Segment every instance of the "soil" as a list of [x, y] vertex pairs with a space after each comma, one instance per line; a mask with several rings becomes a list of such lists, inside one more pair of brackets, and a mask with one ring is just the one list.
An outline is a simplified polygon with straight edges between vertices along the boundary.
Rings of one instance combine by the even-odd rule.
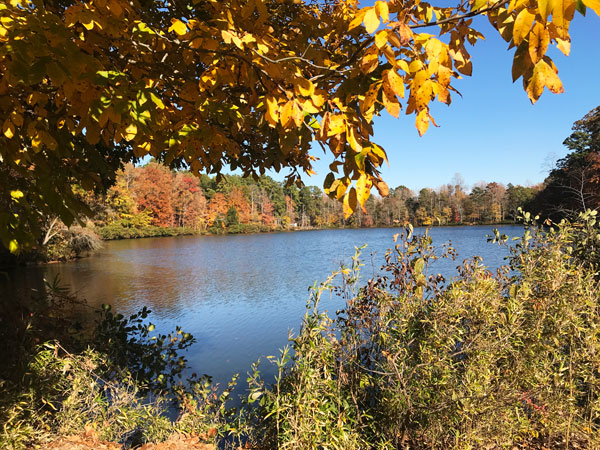
[[[77, 436], [67, 436], [42, 446], [41, 449], [56, 450], [122, 450], [123, 446], [117, 443], [100, 441], [92, 435], [81, 435]], [[180, 436], [173, 436], [166, 441], [161, 443], [151, 444], [145, 444], [136, 448], [139, 450], [216, 450], [216, 446], [211, 444], [202, 443], [197, 436], [187, 437], [182, 435]]]

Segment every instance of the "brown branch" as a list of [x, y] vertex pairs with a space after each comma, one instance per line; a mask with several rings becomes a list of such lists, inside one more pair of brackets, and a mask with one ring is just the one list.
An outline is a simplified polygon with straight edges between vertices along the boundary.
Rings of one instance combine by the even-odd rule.
[[409, 25], [408, 27], [412, 29], [422, 28], [432, 26], [440, 25], [453, 22], [462, 20], [480, 15], [498, 9], [507, 2], [504, 0], [500, 0], [491, 6], [487, 8], [474, 11], [461, 15], [454, 15], [445, 19], [425, 23], [421, 24]]

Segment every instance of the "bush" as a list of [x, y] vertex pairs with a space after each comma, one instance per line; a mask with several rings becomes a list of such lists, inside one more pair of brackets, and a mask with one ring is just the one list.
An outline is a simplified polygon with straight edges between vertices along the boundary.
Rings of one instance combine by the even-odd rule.
[[[564, 222], [551, 229], [531, 228], [511, 250], [510, 266], [494, 274], [485, 269], [478, 257], [461, 265], [458, 277], [447, 282], [441, 276], [429, 275], [431, 262], [440, 256], [454, 257], [450, 247], [441, 255], [437, 254], [428, 235], [401, 239], [393, 250], [387, 252], [382, 274], [358, 289], [359, 261], [341, 271], [342, 285], [334, 288], [330, 281], [313, 290], [313, 298], [299, 335], [291, 340], [291, 351], [285, 351], [279, 361], [279, 375], [273, 389], [267, 390], [258, 373], [250, 378], [250, 405], [261, 399], [250, 420], [252, 435], [272, 448], [335, 449], [380, 448], [508, 448], [518, 445], [564, 448], [575, 442], [584, 449], [600, 447], [600, 316], [599, 293], [593, 265], [580, 259], [573, 244], [573, 234], [588, 233], [587, 228]], [[333, 319], [318, 310], [318, 299], [325, 290], [333, 290], [347, 298], [347, 307]], [[597, 228], [588, 228], [596, 237]]]
[[[187, 362], [180, 352], [193, 343], [193, 337], [179, 329], [168, 335], [151, 335], [155, 327], [145, 320], [151, 311], [144, 309], [128, 318], [113, 313], [109, 307], [105, 307], [95, 328], [86, 326], [70, 314], [80, 303], [55, 281], [48, 288], [47, 297], [29, 300], [27, 306], [16, 303], [11, 310], [16, 322], [0, 329], [0, 357], [3, 363], [0, 367], [0, 448], [20, 449], [42, 444], [61, 435], [86, 433], [102, 439], [120, 442], [127, 447], [164, 440], [171, 435], [184, 432], [212, 443], [231, 428], [225, 420], [231, 413], [225, 406], [231, 387], [218, 396], [208, 377], [181, 379]], [[174, 412], [179, 413], [175, 420], [170, 418]]]
[[102, 244], [98, 235], [91, 229], [87, 227], [74, 226], [69, 228], [63, 227], [44, 248], [44, 252], [43, 259], [50, 261], [65, 261], [80, 257], [83, 254], [92, 252], [101, 248]]
[[103, 240], [132, 239], [136, 238], [157, 237], [171, 236], [188, 235], [196, 233], [192, 230], [187, 228], [168, 228], [151, 225], [138, 226], [130, 226], [120, 220], [107, 225], [95, 228], [95, 230]]

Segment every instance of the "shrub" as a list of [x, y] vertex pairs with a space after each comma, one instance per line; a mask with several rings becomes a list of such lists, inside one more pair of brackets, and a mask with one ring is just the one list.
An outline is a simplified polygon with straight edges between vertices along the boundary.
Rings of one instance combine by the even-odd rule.
[[318, 310], [318, 301], [311, 302], [299, 336], [291, 339], [291, 351], [285, 351], [278, 362], [280, 374], [272, 390], [265, 389], [259, 373], [250, 378], [249, 404], [260, 403], [250, 418], [251, 433], [269, 444], [270, 448], [334, 449], [383, 448], [509, 448], [516, 445], [538, 445], [562, 449], [574, 442], [586, 448], [600, 447], [600, 311], [598, 286], [593, 265], [581, 259], [573, 244], [573, 236], [598, 231], [564, 222], [554, 228], [532, 228], [511, 248], [510, 265], [494, 274], [487, 270], [478, 258], [463, 263], [456, 278], [447, 281], [438, 275], [430, 275], [432, 262], [440, 256], [454, 257], [449, 247], [439, 255], [428, 235], [402, 238], [387, 254], [382, 274], [358, 289], [359, 259], [340, 271], [343, 283], [335, 288], [329, 281], [312, 291], [316, 300], [324, 290], [333, 290], [347, 299], [347, 307], [333, 319]]
[[[165, 440], [168, 436], [182, 432], [213, 442], [229, 428], [224, 420], [230, 413], [225, 404], [232, 386], [219, 396], [207, 377], [192, 378], [183, 383], [182, 376], [187, 361], [180, 354], [193, 342], [193, 337], [179, 329], [168, 335], [153, 335], [154, 326], [146, 321], [150, 311], [145, 308], [127, 319], [105, 307], [95, 328], [84, 325], [72, 313], [79, 302], [55, 281], [47, 286], [47, 296], [12, 305], [11, 315], [15, 320], [10, 329], [0, 328], [0, 357], [3, 362], [0, 370], [0, 448], [14, 449], [29, 448], [65, 434], [90, 433], [99, 438], [119, 442], [128, 447], [150, 442]], [[174, 412], [179, 413], [176, 419], [171, 419]]]

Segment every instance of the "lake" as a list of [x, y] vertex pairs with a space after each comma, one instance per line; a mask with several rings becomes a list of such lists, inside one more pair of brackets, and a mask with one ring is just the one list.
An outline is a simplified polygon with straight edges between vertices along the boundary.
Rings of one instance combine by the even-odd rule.
[[[393, 235], [403, 230], [398, 228], [300, 231], [285, 233], [219, 236], [193, 236], [115, 241], [105, 242], [104, 248], [92, 256], [72, 262], [22, 270], [13, 276], [10, 289], [39, 288], [40, 271], [49, 280], [59, 275], [61, 281], [91, 305], [112, 304], [115, 310], [125, 315], [132, 314], [147, 305], [152, 311], [151, 319], [160, 333], [167, 333], [178, 325], [196, 337], [197, 342], [186, 355], [193, 372], [210, 374], [216, 382], [226, 383], [234, 373], [240, 373], [242, 383], [251, 364], [260, 357], [275, 355], [286, 343], [289, 331], [297, 331], [304, 313], [309, 286], [322, 281], [344, 261], [349, 262], [355, 247], [364, 244], [362, 277], [367, 280], [379, 269], [386, 249], [393, 246]], [[459, 253], [457, 261], [445, 260], [438, 263], [435, 269], [448, 277], [456, 274], [455, 268], [462, 260], [477, 255], [482, 256], [486, 266], [493, 269], [505, 264], [506, 248], [486, 243], [486, 235], [492, 234], [493, 226], [435, 227], [429, 232], [438, 246], [450, 240]], [[522, 226], [501, 226], [500, 231], [510, 236], [520, 236], [523, 230]], [[344, 306], [339, 299], [330, 298], [323, 304], [333, 313]], [[273, 368], [267, 363], [260, 366], [267, 377], [272, 375]], [[414, 233], [423, 233], [423, 229], [416, 228]]]

